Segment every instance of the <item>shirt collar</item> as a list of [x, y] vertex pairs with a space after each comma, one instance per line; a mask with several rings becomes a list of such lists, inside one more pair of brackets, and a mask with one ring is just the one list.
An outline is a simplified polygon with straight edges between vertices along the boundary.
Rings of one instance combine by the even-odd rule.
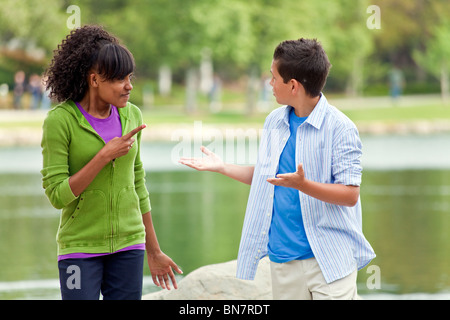
[[[328, 102], [325, 96], [321, 92], [321, 96], [318, 102], [311, 113], [305, 121], [307, 123], [318, 129], [320, 129], [324, 119], [326, 112], [326, 107], [328, 104]], [[286, 107], [283, 119], [284, 123], [288, 126], [289, 126], [289, 115], [290, 111], [293, 107], [289, 105], [289, 106]]]
[[321, 93], [321, 97], [320, 97], [319, 101], [311, 113], [308, 117], [306, 121], [307, 122], [313, 126], [318, 129], [320, 129], [322, 124], [324, 120], [327, 109], [328, 102], [325, 96]]

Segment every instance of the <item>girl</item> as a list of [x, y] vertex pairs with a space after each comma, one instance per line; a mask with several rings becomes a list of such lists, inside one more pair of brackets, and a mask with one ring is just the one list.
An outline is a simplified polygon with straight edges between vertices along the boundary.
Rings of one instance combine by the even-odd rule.
[[104, 299], [140, 299], [142, 295], [143, 262], [146, 248], [148, 262], [154, 283], [170, 290], [169, 278], [177, 289], [175, 277], [172, 269], [181, 274], [177, 265], [160, 250], [152, 222], [149, 195], [145, 185], [145, 173], [140, 156], [141, 131], [144, 127], [140, 110], [128, 101], [132, 87], [131, 80], [135, 66], [132, 54], [113, 36], [98, 26], [86, 26], [72, 31], [58, 47], [46, 75], [48, 79], [46, 85], [51, 97], [61, 103], [49, 112], [43, 126], [42, 148], [43, 158], [43, 185], [46, 194], [53, 206], [62, 210], [57, 236], [58, 250], [58, 262], [62, 299], [98, 299], [101, 292]]

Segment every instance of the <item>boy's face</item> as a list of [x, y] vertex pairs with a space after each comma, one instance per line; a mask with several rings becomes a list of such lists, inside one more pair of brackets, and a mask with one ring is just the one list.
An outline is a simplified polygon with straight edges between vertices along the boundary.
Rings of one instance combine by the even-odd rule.
[[275, 97], [278, 104], [285, 105], [289, 105], [292, 97], [292, 85], [290, 81], [284, 83], [283, 79], [278, 71], [277, 61], [273, 60], [271, 67], [272, 78], [270, 84], [273, 88], [273, 94]]

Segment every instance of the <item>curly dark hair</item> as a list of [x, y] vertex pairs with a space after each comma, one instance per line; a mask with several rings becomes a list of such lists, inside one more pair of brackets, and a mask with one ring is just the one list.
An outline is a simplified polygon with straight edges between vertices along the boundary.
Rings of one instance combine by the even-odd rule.
[[79, 101], [83, 98], [89, 87], [87, 80], [88, 74], [93, 68], [107, 81], [122, 79], [134, 72], [135, 66], [134, 58], [128, 49], [121, 45], [116, 37], [112, 35], [99, 26], [92, 25], [88, 25], [71, 31], [54, 52], [54, 55], [49, 67], [45, 72], [45, 76], [47, 76], [46, 86], [50, 93], [50, 98], [59, 102], [63, 102], [68, 100]]

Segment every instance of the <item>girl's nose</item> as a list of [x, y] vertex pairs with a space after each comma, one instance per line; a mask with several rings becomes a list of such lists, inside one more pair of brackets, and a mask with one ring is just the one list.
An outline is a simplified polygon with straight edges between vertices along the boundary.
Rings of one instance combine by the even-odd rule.
[[125, 86], [127, 90], [130, 90], [130, 92], [133, 88], [133, 86], [130, 80], [128, 80]]

